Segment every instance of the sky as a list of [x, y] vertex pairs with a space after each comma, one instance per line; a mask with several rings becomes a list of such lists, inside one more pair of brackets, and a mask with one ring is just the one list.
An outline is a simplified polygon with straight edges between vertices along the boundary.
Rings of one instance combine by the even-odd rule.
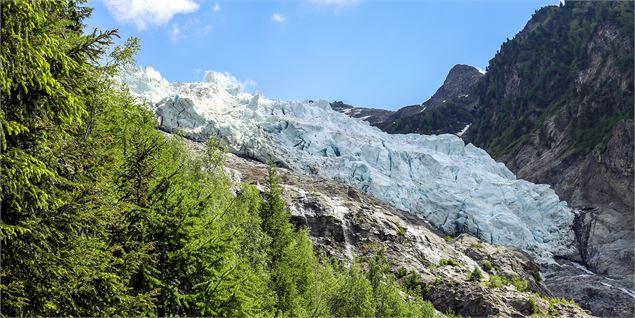
[[246, 91], [259, 92], [270, 98], [302, 100], [311, 99], [341, 100], [351, 105], [389, 109], [421, 103], [430, 97], [442, 83], [451, 67], [456, 64], [467, 64], [484, 70], [503, 42], [520, 31], [535, 11], [546, 5], [556, 5], [558, 0], [508, 0], [420, 1], [324, 0], [271, 1], [161, 0], [89, 0], [88, 6], [96, 8], [87, 22], [89, 28], [109, 29], [118, 28], [122, 39], [132, 36], [141, 38], [141, 49], [136, 58], [138, 66], [152, 66], [171, 82], [201, 81], [206, 70], [228, 72], [244, 82]]

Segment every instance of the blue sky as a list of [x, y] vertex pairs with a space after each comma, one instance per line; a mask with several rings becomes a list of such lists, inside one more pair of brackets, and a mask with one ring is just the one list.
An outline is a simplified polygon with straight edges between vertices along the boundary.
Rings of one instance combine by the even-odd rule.
[[141, 39], [142, 47], [136, 62], [142, 66], [152, 66], [170, 81], [200, 81], [205, 70], [228, 72], [246, 82], [252, 82], [246, 89], [261, 92], [271, 98], [340, 100], [355, 105], [391, 109], [422, 102], [431, 96], [442, 83], [449, 69], [456, 64], [467, 64], [484, 69], [504, 41], [519, 32], [537, 8], [557, 4], [557, 0], [512, 1], [395, 1], [329, 0], [277, 1], [152, 0], [91, 0], [87, 5], [96, 8], [87, 25], [104, 29], [119, 28], [123, 39], [133, 35]]

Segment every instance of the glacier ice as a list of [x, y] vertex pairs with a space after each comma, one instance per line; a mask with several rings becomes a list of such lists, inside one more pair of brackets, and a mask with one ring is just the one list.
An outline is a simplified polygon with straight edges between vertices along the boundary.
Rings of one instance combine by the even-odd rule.
[[270, 99], [258, 94], [244, 92], [240, 81], [227, 73], [207, 72], [204, 82], [170, 83], [152, 68], [133, 68], [124, 72], [120, 80], [125, 83], [133, 94], [151, 102], [157, 113], [162, 129], [172, 131], [179, 129], [192, 138], [201, 141], [213, 136], [224, 140], [231, 152], [263, 161], [271, 160], [294, 170], [350, 184], [398, 208], [422, 217], [450, 234], [471, 233], [488, 242], [519, 247], [543, 262], [551, 262], [553, 255], [569, 255], [575, 252], [572, 228], [573, 214], [548, 185], [535, 184], [519, 179], [501, 163], [496, 162], [483, 150], [452, 135], [387, 134], [363, 121], [332, 110], [327, 101], [285, 101]]

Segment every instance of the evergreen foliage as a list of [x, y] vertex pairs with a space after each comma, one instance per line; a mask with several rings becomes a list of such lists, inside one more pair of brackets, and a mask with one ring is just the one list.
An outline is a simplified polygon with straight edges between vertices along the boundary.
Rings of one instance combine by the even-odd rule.
[[379, 127], [383, 130], [389, 133], [415, 133], [428, 135], [450, 133], [458, 133], [467, 125], [473, 121], [475, 117], [475, 111], [469, 111], [467, 106], [474, 103], [473, 98], [465, 97], [459, 97], [450, 99], [445, 102], [410, 116], [404, 117], [392, 122], [382, 123]]
[[[469, 141], [485, 149], [497, 159], [511, 157], [524, 146], [532, 143], [534, 136], [540, 136], [541, 144], [530, 145], [546, 150], [552, 147], [557, 143], [549, 131], [558, 130], [564, 132], [564, 136], [576, 155], [588, 154], [597, 145], [607, 141], [612, 130], [618, 122], [633, 119], [633, 6], [631, 1], [616, 1], [598, 2], [572, 1], [561, 7], [547, 6], [537, 11], [522, 32], [512, 39], [503, 43], [500, 50], [490, 62], [486, 74], [471, 93], [479, 98], [478, 115], [467, 133]], [[600, 76], [584, 81], [582, 74], [590, 73], [592, 68], [601, 69], [613, 63], [611, 76]], [[601, 38], [606, 29], [618, 40], [612, 41]], [[601, 63], [596, 65], [598, 59], [592, 55], [601, 54]]]
[[79, 1], [41, 1], [2, 2], [2, 74], [0, 124], [2, 177], [0, 230], [2, 266], [0, 271], [1, 315], [6, 316], [344, 316], [435, 316], [433, 305], [398, 285], [383, 256], [355, 262], [350, 268], [328, 258], [316, 256], [307, 230], [293, 228], [275, 169], [271, 166], [265, 193], [245, 183], [236, 191], [223, 171], [223, 149], [212, 139], [203, 154], [191, 154], [181, 137], [158, 132], [154, 115], [136, 102], [125, 89], [112, 80], [118, 69], [132, 63], [140, 42], [132, 38], [119, 47], [111, 46], [118, 31], [84, 33], [82, 22], [92, 12]]

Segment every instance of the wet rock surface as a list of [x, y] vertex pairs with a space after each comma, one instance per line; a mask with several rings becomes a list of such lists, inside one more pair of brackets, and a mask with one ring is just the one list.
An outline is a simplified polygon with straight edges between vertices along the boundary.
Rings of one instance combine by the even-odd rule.
[[545, 284], [553, 295], [557, 297], [565, 297], [573, 299], [584, 308], [590, 311], [595, 315], [605, 317], [635, 317], [635, 292], [632, 288], [629, 281], [620, 277], [612, 278], [605, 275], [599, 275], [592, 272], [581, 264], [564, 259], [558, 259], [558, 263], [542, 268], [542, 272], [545, 278]]

